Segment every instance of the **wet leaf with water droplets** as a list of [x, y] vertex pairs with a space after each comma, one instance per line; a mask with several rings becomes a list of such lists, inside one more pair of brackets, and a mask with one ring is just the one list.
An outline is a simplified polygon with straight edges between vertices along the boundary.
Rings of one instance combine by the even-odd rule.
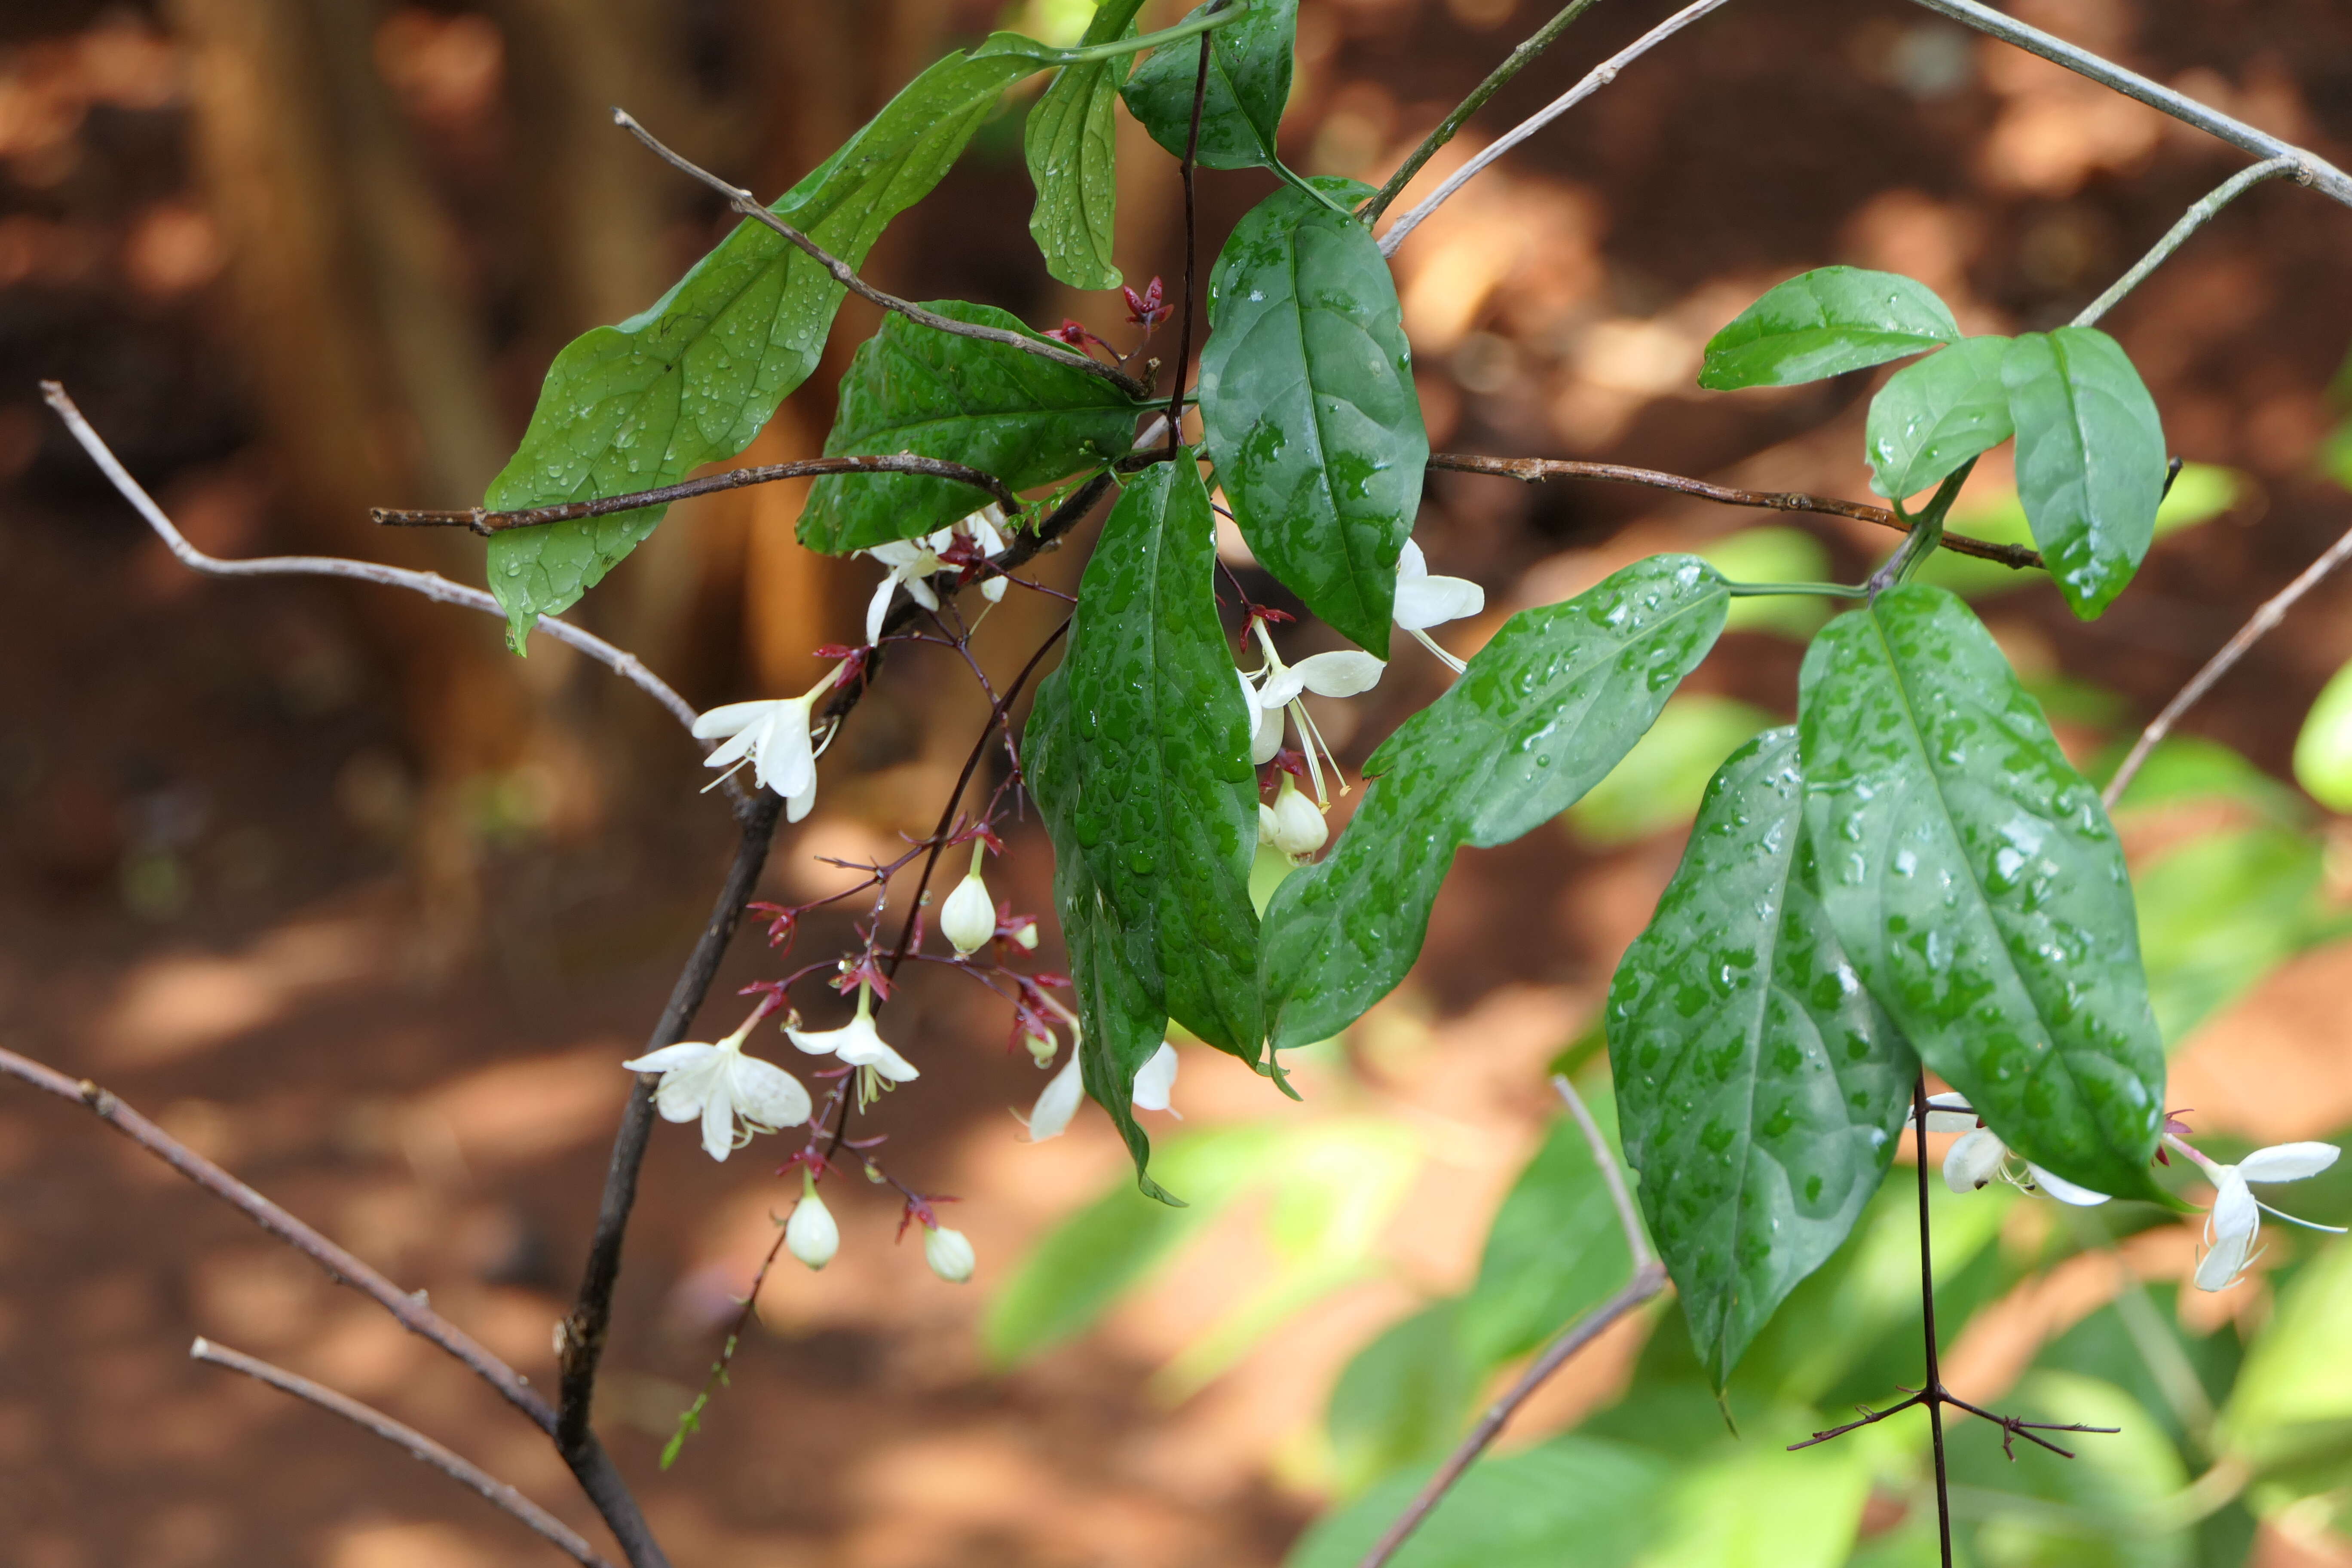
[[[1398, 560], [1418, 509], [1428, 447], [1391, 273], [1367, 227], [1287, 188], [1266, 198], [1234, 227], [1211, 276], [1208, 306], [1212, 332], [1199, 362], [1204, 441], [1238, 526], [1259, 561], [1323, 619], [1376, 656], [1386, 657]], [[1320, 186], [1345, 201], [1370, 194], [1357, 182], [1327, 180]]]
[[[1072, 65], [1058, 72], [1030, 111], [1023, 132], [1025, 162], [1037, 195], [1029, 229], [1052, 277], [1076, 289], [1117, 289], [1123, 278], [1113, 258], [1117, 176], [1115, 109], [1121, 84], [1133, 62], [1133, 56]], [[1081, 41], [1087, 46], [1131, 36], [1141, 0], [1108, 0], [1097, 10]]]
[[1843, 1243], [1885, 1174], [1906, 1113], [1916, 1059], [1845, 958], [1813, 887], [1812, 852], [1802, 833], [1802, 786], [1795, 728], [1760, 734], [1730, 756], [1711, 781], [1682, 862], [1647, 928], [1623, 956], [1610, 990], [1606, 1029], [1627, 1162], [1641, 1174], [1639, 1198], [1680, 1297], [1701, 1362], [1718, 1386], [1788, 1295]]
[[1475, 657], [1446, 695], [1410, 719], [1366, 762], [1367, 796], [1325, 861], [1284, 881], [1266, 910], [1262, 963], [1267, 1015], [1277, 1049], [1305, 1045], [1338, 1033], [1398, 984], [1419, 953], [1434, 899], [1460, 846], [1491, 847], [1512, 841], [1563, 811], [1608, 773], [1655, 720], [1673, 689], [1710, 649], [1721, 629], [1728, 597], [1723, 578], [1695, 556], [1661, 554], [1625, 568], [1575, 599], [1516, 615]]
[[2136, 369], [2115, 340], [2095, 329], [2068, 327], [2017, 338], [2004, 359], [2002, 375], [2018, 435], [2017, 490], [2037, 543], [2071, 608], [2083, 619], [2095, 618], [2127, 584], [2153, 541], [2157, 513], [2164, 494], [2167, 458], [2160, 415]]
[[1774, 287], [1715, 335], [1706, 346], [1699, 385], [1713, 390], [1797, 384], [1884, 363], [1958, 341], [1961, 334], [1947, 306], [1926, 286], [1901, 275], [1839, 266], [1811, 270]]
[[1949, 592], [1913, 584], [1831, 623], [1810, 649], [1801, 673], [1800, 718], [1807, 837], [1814, 848], [1822, 902], [1855, 969], [1926, 1062], [1966, 1096], [2005, 1142], [2065, 1179], [2117, 1196], [2148, 1196], [2165, 1076], [2122, 850], [2095, 791], [2071, 765], [1983, 625]]
[[[1199, 163], [1209, 168], [1232, 169], [1271, 165], [1276, 160], [1276, 137], [1292, 87], [1297, 0], [1253, 0], [1247, 14], [1213, 32], [1196, 156]], [[1120, 89], [1129, 110], [1163, 149], [1181, 159], [1191, 135], [1192, 111], [1200, 80], [1201, 41], [1189, 37], [1154, 49]], [[1190, 20], [1206, 7], [1197, 7], [1182, 19]]]
[[[824, 448], [826, 456], [913, 453], [967, 465], [995, 476], [1018, 491], [1120, 457], [1129, 448], [1139, 407], [1107, 380], [1006, 345], [950, 334], [894, 313], [859, 350], [841, 384], [837, 416]], [[838, 553], [930, 532], [989, 503], [987, 493], [956, 481], [914, 474], [832, 475], [816, 480], [798, 523], [798, 537], [813, 550]], [[1019, 319], [991, 306], [934, 300], [927, 308], [955, 320], [1026, 332]]]
[[1866, 423], [1865, 449], [1873, 472], [1872, 489], [1878, 494], [1903, 500], [1936, 485], [1961, 465], [2008, 438], [2011, 433], [2009, 398], [2002, 383], [2002, 362], [2011, 339], [1987, 335], [1969, 339], [1895, 373], [1872, 401]]

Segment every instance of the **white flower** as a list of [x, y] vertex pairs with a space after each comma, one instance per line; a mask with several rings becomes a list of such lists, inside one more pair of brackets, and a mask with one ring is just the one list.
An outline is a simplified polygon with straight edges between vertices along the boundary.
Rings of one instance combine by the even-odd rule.
[[[952, 547], [959, 532], [972, 540], [983, 558], [1001, 554], [1006, 546], [998, 526], [1006, 521], [1001, 507], [993, 502], [945, 529], [912, 539], [887, 542], [863, 551], [888, 570], [869, 603], [866, 620], [866, 640], [869, 645], [878, 642], [890, 604], [900, 586], [925, 609], [938, 610], [940, 602], [927, 579], [950, 566], [940, 554]], [[1001, 600], [1005, 590], [1005, 578], [993, 574], [982, 584], [982, 595], [992, 603]]]
[[1282, 774], [1277, 799], [1270, 807], [1261, 802], [1261, 839], [1288, 857], [1295, 864], [1301, 863], [1320, 849], [1328, 839], [1328, 825], [1320, 809], [1297, 790], [1294, 777], [1286, 772]]
[[838, 665], [806, 693], [793, 699], [755, 700], [725, 705], [699, 715], [691, 730], [697, 739], [726, 739], [706, 757], [706, 766], [725, 770], [705, 790], [717, 784], [749, 762], [754, 768], [757, 787], [771, 789], [786, 799], [788, 819], [795, 823], [806, 816], [815, 796], [817, 751], [813, 742], [812, 720], [814, 704], [839, 680], [845, 665]]
[[942, 903], [939, 926], [960, 957], [967, 957], [989, 944], [995, 935], [997, 925], [995, 907], [982, 875], [981, 863], [985, 848], [984, 842], [975, 839], [971, 869]]
[[809, 1031], [787, 1025], [785, 1033], [797, 1048], [810, 1055], [832, 1055], [859, 1069], [860, 1104], [870, 1104], [879, 1089], [880, 1081], [905, 1082], [919, 1077], [919, 1070], [881, 1038], [871, 1018], [871, 986], [861, 982], [856, 1015], [848, 1024], [829, 1031]]
[[794, 1258], [813, 1270], [821, 1270], [835, 1258], [839, 1246], [838, 1226], [817, 1192], [812, 1173], [803, 1169], [803, 1194], [790, 1217], [785, 1229], [785, 1246]]
[[1136, 1072], [1132, 1092], [1132, 1105], [1135, 1110], [1163, 1111], [1174, 1114], [1170, 1100], [1179, 1064], [1177, 1052], [1172, 1045], [1163, 1041], [1162, 1045]]
[[1261, 706], [1257, 689], [1247, 674], [1237, 669], [1250, 725], [1249, 750], [1252, 766], [1262, 766], [1272, 761], [1280, 749], [1283, 737], [1283, 723], [1278, 712]]
[[798, 1124], [807, 1120], [813, 1107], [807, 1091], [791, 1074], [772, 1063], [742, 1054], [741, 1044], [761, 1014], [756, 1013], [736, 1032], [718, 1043], [680, 1042], [622, 1064], [628, 1071], [661, 1073], [655, 1103], [663, 1119], [676, 1123], [701, 1120], [703, 1147], [713, 1159], [720, 1162], [756, 1133]]
[[1393, 620], [1459, 675], [1466, 668], [1425, 634], [1429, 626], [1481, 614], [1485, 606], [1484, 590], [1477, 584], [1465, 579], [1429, 574], [1425, 555], [1418, 544], [1408, 538], [1401, 552], [1393, 605]]
[[2340, 1154], [2336, 1145], [2308, 1141], [2258, 1149], [2235, 1165], [2218, 1165], [2168, 1133], [2165, 1142], [2190, 1155], [2214, 1184], [2217, 1194], [2205, 1228], [2207, 1250], [2195, 1273], [2195, 1283], [2203, 1290], [2219, 1291], [2235, 1283], [2252, 1258], [2263, 1211], [2313, 1229], [2342, 1231], [2284, 1215], [2254, 1197], [2248, 1183], [2268, 1184], [2309, 1178], [2329, 1168]]
[[936, 1275], [950, 1283], [961, 1283], [970, 1279], [976, 1267], [976, 1255], [969, 1239], [961, 1231], [935, 1226], [927, 1228], [924, 1242], [926, 1261]]
[[[1064, 1132], [1082, 1102], [1084, 1091], [1079, 1049], [1075, 1044], [1068, 1060], [1039, 1097], [1025, 1123], [1031, 1142], [1041, 1142]], [[1169, 1102], [1177, 1070], [1178, 1057], [1173, 1046], [1163, 1041], [1160, 1048], [1138, 1069], [1130, 1100], [1135, 1110], [1164, 1111], [1181, 1118]]]
[[[1252, 622], [1266, 662], [1252, 686], [1252, 698], [1265, 717], [1254, 718], [1252, 755], [1255, 763], [1265, 744], [1265, 729], [1274, 731], [1274, 747], [1278, 749], [1280, 726], [1276, 714], [1286, 707], [1297, 729], [1318, 804], [1328, 805], [1328, 797], [1322, 782], [1321, 763], [1329, 759], [1329, 751], [1300, 700], [1305, 691], [1333, 698], [1354, 696], [1375, 687], [1385, 668], [1384, 662], [1357, 649], [1337, 650], [1311, 656], [1293, 666], [1285, 664], [1276, 650], [1262, 618]], [[1269, 760], [1275, 752], [1267, 747], [1264, 755]]]
[[1966, 1131], [1947, 1153], [1942, 1173], [1948, 1189], [1961, 1194], [1979, 1190], [1998, 1177], [2023, 1189], [2038, 1190], [2057, 1200], [2076, 1206], [2094, 1206], [2109, 1202], [2109, 1197], [2063, 1179], [2030, 1162], [2019, 1161], [2024, 1169], [2022, 1176], [2011, 1167], [2011, 1152], [1990, 1129], [1980, 1125], [1969, 1103], [1958, 1096], [1945, 1095], [1929, 1099], [1927, 1124], [1929, 1131]]

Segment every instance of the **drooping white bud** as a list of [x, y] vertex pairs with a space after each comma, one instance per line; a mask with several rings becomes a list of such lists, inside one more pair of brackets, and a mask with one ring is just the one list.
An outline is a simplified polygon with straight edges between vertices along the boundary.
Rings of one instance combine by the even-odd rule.
[[812, 1174], [803, 1171], [803, 1194], [790, 1217], [785, 1229], [785, 1245], [793, 1257], [813, 1270], [820, 1270], [835, 1257], [840, 1239], [836, 1222], [816, 1190]]
[[1164, 1041], [1158, 1049], [1136, 1072], [1131, 1093], [1133, 1109], [1175, 1113], [1170, 1101], [1179, 1066], [1179, 1056], [1172, 1045]]
[[996, 908], [982, 876], [979, 861], [985, 847], [975, 840], [973, 862], [971, 870], [950, 893], [940, 909], [940, 928], [961, 957], [968, 957], [988, 945], [997, 930]]
[[950, 1283], [961, 1283], [970, 1279], [976, 1268], [976, 1254], [969, 1239], [959, 1231], [940, 1226], [927, 1229], [924, 1243], [926, 1261], [936, 1275]]
[[1329, 830], [1321, 812], [1313, 802], [1297, 791], [1295, 780], [1286, 773], [1276, 801], [1271, 809], [1272, 824], [1268, 842], [1296, 861], [1301, 861], [1321, 848], [1327, 841]]
[[2000, 1172], [2008, 1150], [1989, 1128], [1976, 1127], [1958, 1138], [1948, 1152], [1943, 1166], [1943, 1176], [1949, 1190], [1960, 1194], [1973, 1193], [1986, 1186]]
[[1259, 841], [1263, 844], [1274, 846], [1278, 829], [1277, 819], [1272, 806], [1261, 800], [1259, 818]]

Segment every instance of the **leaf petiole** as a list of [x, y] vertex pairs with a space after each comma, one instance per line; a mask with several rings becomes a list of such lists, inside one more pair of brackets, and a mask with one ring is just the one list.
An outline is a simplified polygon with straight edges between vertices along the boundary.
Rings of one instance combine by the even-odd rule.
[[1941, 542], [1944, 521], [1973, 468], [1976, 458], [1969, 458], [1943, 480], [1923, 511], [1915, 517], [1904, 511], [1899, 499], [1891, 502], [1898, 518], [1909, 525], [1909, 534], [1893, 555], [1874, 573], [1865, 585], [1867, 597], [1907, 581]]
[[1188, 38], [1223, 26], [1248, 13], [1251, 0], [1234, 0], [1223, 9], [1215, 12], [1196, 16], [1171, 26], [1154, 33], [1079, 47], [1039, 50], [1053, 66], [1069, 66], [1110, 59]]
[[1733, 598], [1788, 595], [1813, 595], [1844, 599], [1862, 599], [1867, 597], [1870, 591], [1867, 584], [1852, 584], [1797, 582], [1791, 583], [1727, 584], [1727, 592]]

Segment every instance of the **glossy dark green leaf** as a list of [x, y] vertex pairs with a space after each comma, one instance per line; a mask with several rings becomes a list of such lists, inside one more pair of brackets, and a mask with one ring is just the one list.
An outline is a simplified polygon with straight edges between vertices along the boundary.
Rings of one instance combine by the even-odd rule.
[[[1476, 1280], [1460, 1305], [1458, 1331], [1464, 1349], [1482, 1374], [1528, 1352], [1623, 1287], [1633, 1274], [1633, 1262], [1613, 1198], [1580, 1126], [1570, 1116], [1556, 1117], [1542, 1145], [1514, 1184], [1489, 1230]], [[1605, 1129], [1612, 1118], [1606, 1102], [1595, 1107]]]
[[[1045, 484], [1129, 451], [1139, 408], [1111, 383], [1002, 343], [958, 336], [893, 313], [857, 352], [841, 384], [837, 416], [824, 446], [825, 456], [908, 453], [953, 461], [995, 475], [1016, 490]], [[932, 531], [987, 504], [985, 493], [956, 481], [908, 474], [833, 475], [816, 480], [798, 524], [799, 538], [812, 549], [835, 554]], [[935, 300], [927, 308], [959, 321], [1025, 332], [1019, 320], [992, 306]]]
[[[1271, 165], [1276, 162], [1276, 134], [1291, 89], [1298, 0], [1252, 0], [1247, 14], [1213, 33], [1196, 157], [1206, 167], [1228, 169]], [[1155, 49], [1120, 89], [1129, 110], [1163, 149], [1181, 158], [1186, 149], [1200, 70], [1200, 43], [1189, 38]], [[1204, 6], [1187, 13], [1186, 19], [1200, 15]]]
[[1891, 590], [1830, 625], [1809, 651], [1800, 681], [1806, 834], [1817, 857], [1818, 885], [1832, 927], [1867, 987], [1927, 1064], [1967, 1096], [2003, 1141], [2057, 1174], [2102, 1193], [2146, 1196], [2160, 1120], [2165, 1068], [2140, 958], [2137, 926], [2121, 848], [2095, 789], [2074, 770], [1983, 625], [1949, 592], [1915, 584]]
[[[1658, 1529], [1672, 1468], [1665, 1460], [1629, 1446], [1569, 1434], [1521, 1452], [1484, 1459], [1470, 1468], [1390, 1561], [1396, 1568], [1626, 1568]], [[1287, 1568], [1354, 1568], [1428, 1481], [1430, 1466], [1397, 1474], [1312, 1527], [1285, 1562]]]
[[[616, 326], [594, 328], [565, 347], [551, 367], [522, 444], [485, 496], [494, 510], [614, 496], [676, 482], [698, 465], [738, 454], [814, 367], [845, 289], [827, 273], [775, 233], [747, 219], [648, 310]], [[774, 210], [836, 257], [856, 266], [894, 216], [930, 191], [1010, 85], [1052, 63], [1055, 52], [1016, 34], [996, 34], [971, 53], [954, 53], [916, 78], [845, 145], [774, 204]], [[516, 649], [536, 616], [564, 610], [649, 534], [662, 511], [653, 508], [499, 533], [488, 544], [488, 584], [508, 615]]]
[[[1113, 258], [1117, 178], [1115, 111], [1120, 86], [1133, 62], [1129, 55], [1064, 68], [1055, 77], [1029, 112], [1024, 133], [1024, 157], [1037, 196], [1029, 228], [1052, 277], [1076, 289], [1102, 289], [1118, 287], [1122, 276]], [[1097, 11], [1081, 42], [1091, 46], [1130, 35], [1143, 0], [1108, 0]]]
[[1420, 951], [1433, 902], [1459, 847], [1503, 845], [1561, 813], [1610, 771], [1650, 726], [1678, 683], [1716, 642], [1728, 601], [1724, 579], [1695, 556], [1659, 555], [1626, 567], [1577, 598], [1512, 616], [1442, 698], [1408, 720], [1366, 763], [1366, 796], [1327, 859], [1285, 880], [1268, 907], [1261, 952], [1267, 1016], [1277, 1049], [1303, 1045], [1335, 1035], [1395, 986]]
[[2076, 616], [2088, 619], [2099, 615], [2127, 583], [2149, 547], [2165, 487], [2167, 458], [2160, 416], [2137, 370], [2116, 341], [2097, 329], [2068, 327], [2017, 338], [2007, 353], [2002, 373], [2018, 436], [2017, 491], [2049, 569]]
[[[1260, 202], [1234, 229], [1212, 274], [1207, 304], [1212, 331], [1200, 360], [1200, 395], [1206, 445], [1234, 517], [1258, 560], [1326, 622], [1377, 656], [1386, 655], [1399, 557], [1418, 509], [1428, 447], [1392, 278], [1368, 228], [1293, 188]], [[1322, 182], [1327, 192], [1354, 200], [1370, 190], [1352, 182]]]
[[1777, 285], [1716, 334], [1707, 345], [1698, 384], [1713, 390], [1795, 384], [1917, 353], [1958, 340], [1961, 334], [1947, 306], [1927, 287], [1901, 275], [1839, 266], [1815, 269]]
[[1812, 887], [1811, 852], [1802, 831], [1803, 784], [1793, 727], [1759, 735], [1730, 756], [1709, 785], [1683, 860], [1646, 930], [1626, 952], [1610, 989], [1607, 1031], [1628, 1161], [1640, 1174], [1639, 1199], [1675, 1285], [1703, 1363], [1717, 1387], [1788, 1294], [1841, 1246], [1883, 1178], [1906, 1116], [1917, 1063], [1847, 961]]
[[1873, 490], [1899, 500], [1933, 487], [1963, 464], [2008, 438], [2012, 430], [2002, 367], [2010, 339], [1988, 336], [1967, 339], [1895, 373], [1873, 399], [1866, 422], [1865, 451], [1874, 473]]

